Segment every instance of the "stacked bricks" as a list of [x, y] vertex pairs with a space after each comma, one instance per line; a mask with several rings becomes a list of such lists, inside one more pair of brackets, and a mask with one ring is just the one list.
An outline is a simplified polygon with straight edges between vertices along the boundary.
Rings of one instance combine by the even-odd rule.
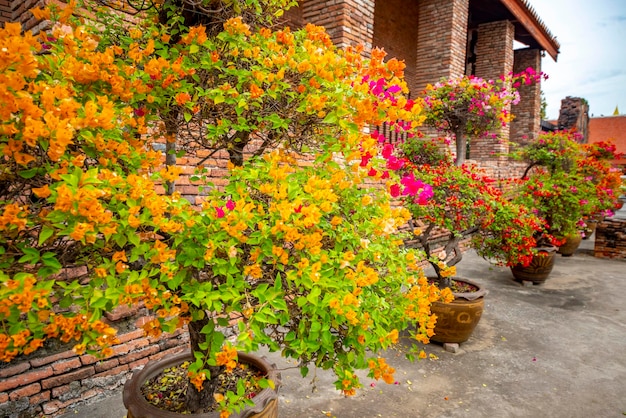
[[55, 350], [44, 348], [32, 355], [17, 359], [9, 364], [0, 364], [0, 417], [15, 417], [56, 416], [70, 407], [106, 396], [108, 392], [122, 386], [134, 369], [141, 368], [149, 361], [182, 351], [188, 346], [188, 334], [180, 330], [172, 334], [164, 334], [157, 338], [146, 337], [140, 326], [152, 317], [145, 316], [144, 309], [122, 309], [106, 315], [112, 325], [123, 324], [125, 328], [132, 328], [118, 336], [120, 343], [112, 347], [114, 354], [101, 360], [89, 354], [78, 355], [70, 349]]
[[325, 27], [334, 44], [341, 48], [360, 44], [364, 46], [364, 55], [368, 57], [372, 47], [372, 43], [374, 27], [374, 0], [323, 0], [313, 1], [301, 1], [302, 15], [306, 22]]
[[598, 224], [595, 233], [595, 237], [594, 256], [598, 258], [602, 258], [621, 259], [626, 260], [626, 219], [619, 219], [615, 217], [611, 218], [607, 218]]
[[[387, 59], [392, 57], [405, 62], [405, 78], [411, 92], [418, 92], [418, 87], [415, 83], [416, 76], [415, 65], [417, 61], [417, 36], [416, 23], [419, 18], [419, 2], [408, 2], [404, 0], [375, 1], [374, 26], [373, 43], [374, 47], [383, 49], [387, 54]], [[400, 9], [403, 13], [397, 13]]]
[[[513, 47], [514, 37], [514, 25], [508, 21], [498, 21], [479, 25], [476, 46], [476, 76], [488, 80], [496, 80], [503, 74], [507, 74], [513, 71], [514, 61]], [[509, 151], [508, 143], [510, 124], [493, 132], [497, 138], [490, 136], [471, 139], [468, 158], [487, 162], [492, 161], [501, 161], [505, 159], [504, 155]]]
[[[529, 85], [523, 85], [518, 88], [520, 96], [520, 103], [513, 106], [512, 112], [515, 117], [510, 126], [510, 137], [517, 142], [523, 144], [527, 143], [535, 139], [540, 129], [541, 115], [541, 87], [540, 83], [533, 83]], [[541, 70], [541, 51], [537, 49], [526, 48], [514, 51], [514, 73], [519, 73], [529, 68], [533, 68], [538, 74]]]
[[4, 26], [2, 22], [18, 22], [22, 24], [22, 28], [24, 31], [31, 30], [36, 34], [41, 28], [41, 22], [37, 21], [29, 10], [35, 6], [43, 7], [44, 3], [44, 0], [0, 0], [0, 26]]
[[464, 74], [466, 50], [467, 26], [469, 7], [469, 0], [424, 0], [419, 2], [419, 18], [417, 24], [417, 61], [415, 69], [415, 80], [409, 83], [416, 88], [418, 93], [425, 88], [427, 84], [435, 83], [441, 78]]
[[583, 136], [582, 143], [587, 143], [589, 137], [588, 133], [589, 119], [589, 106], [585, 99], [568, 96], [561, 101], [561, 106], [558, 121], [558, 130], [574, 130]]

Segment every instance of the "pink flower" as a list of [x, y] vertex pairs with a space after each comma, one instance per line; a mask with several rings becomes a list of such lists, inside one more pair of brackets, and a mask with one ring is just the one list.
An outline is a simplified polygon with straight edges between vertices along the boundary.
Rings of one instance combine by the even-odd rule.
[[392, 144], [385, 144], [382, 151], [382, 155], [385, 159], [389, 159], [393, 153], [394, 149], [394, 145]]
[[235, 202], [230, 199], [229, 199], [226, 204], [226, 207], [227, 209], [232, 211], [235, 207], [236, 206]]
[[225, 212], [224, 212], [223, 208], [219, 207], [215, 207], [216, 213], [217, 218], [223, 218], [225, 216]]

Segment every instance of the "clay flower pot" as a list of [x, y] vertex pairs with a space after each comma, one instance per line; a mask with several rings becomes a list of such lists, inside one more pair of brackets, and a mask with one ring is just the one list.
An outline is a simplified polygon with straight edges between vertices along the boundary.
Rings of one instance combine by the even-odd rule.
[[540, 284], [546, 281], [554, 265], [554, 258], [557, 248], [555, 247], [542, 247], [537, 250], [538, 254], [534, 256], [532, 262], [527, 266], [518, 265], [511, 267], [512, 274], [516, 280], [531, 282], [535, 284]]
[[[141, 370], [135, 371], [132, 377], [125, 383], [123, 393], [123, 402], [128, 411], [127, 418], [179, 418], [183, 417], [198, 418], [219, 418], [220, 413], [216, 411], [208, 413], [186, 415], [161, 409], [154, 406], [147, 401], [141, 392], [142, 385], [151, 378], [158, 375], [164, 369], [179, 365], [186, 361], [193, 361], [193, 355], [189, 352], [183, 352], [158, 361], [150, 362]], [[265, 388], [253, 398], [254, 405], [246, 408], [240, 413], [234, 413], [229, 416], [233, 418], [278, 418], [278, 390], [281, 383], [280, 374], [274, 366], [261, 357], [252, 354], [239, 352], [238, 357], [239, 361], [264, 372], [275, 384], [275, 389]]]
[[566, 241], [564, 244], [559, 247], [557, 252], [563, 256], [567, 257], [573, 255], [576, 251], [580, 245], [582, 241], [582, 237], [580, 233], [576, 233], [565, 237]]
[[435, 334], [430, 339], [433, 341], [443, 343], [462, 343], [469, 339], [480, 319], [484, 308], [484, 297], [487, 293], [485, 289], [476, 283], [466, 279], [454, 278], [452, 282], [458, 282], [467, 285], [475, 290], [467, 292], [453, 292], [456, 299], [449, 303], [446, 303], [437, 301], [432, 303], [431, 312], [437, 315], [437, 321], [434, 330]]

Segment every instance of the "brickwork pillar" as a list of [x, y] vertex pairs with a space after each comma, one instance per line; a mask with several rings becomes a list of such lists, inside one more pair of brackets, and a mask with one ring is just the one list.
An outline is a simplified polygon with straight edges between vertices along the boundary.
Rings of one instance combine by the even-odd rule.
[[35, 6], [43, 7], [46, 2], [45, 0], [0, 0], [0, 26], [3, 26], [4, 22], [18, 22], [22, 24], [23, 31], [32, 30], [34, 34], [40, 30], [40, 22], [28, 11]]
[[469, 0], [424, 0], [419, 2], [419, 18], [417, 26], [417, 59], [415, 80], [412, 84], [420, 91], [430, 84], [437, 82], [440, 78], [460, 75], [464, 74], [466, 52]]
[[558, 121], [558, 130], [574, 130], [582, 135], [581, 143], [588, 143], [589, 109], [587, 101], [582, 98], [568, 96], [561, 101], [561, 106]]
[[341, 48], [352, 45], [362, 44], [364, 48], [364, 54], [369, 57], [372, 47], [374, 24], [374, 0], [309, 0], [301, 2], [302, 14], [304, 21], [324, 27], [335, 45]]
[[[541, 88], [540, 83], [534, 83], [530, 85], [523, 85], [519, 87], [518, 91], [520, 95], [520, 103], [511, 108], [515, 118], [511, 124], [510, 131], [510, 139], [515, 142], [523, 144], [536, 139], [538, 133], [540, 129], [541, 117]], [[514, 73], [519, 73], [530, 67], [537, 72], [541, 72], [541, 51], [538, 49], [525, 48], [514, 51]]]
[[388, 58], [395, 58], [406, 63], [405, 74], [405, 79], [413, 95], [417, 95], [417, 87], [415, 83], [415, 64], [417, 60], [417, 30], [419, 15], [418, 2], [413, 0], [377, 0], [375, 4], [373, 46], [383, 48], [387, 54]]
[[[476, 76], [481, 78], [494, 80], [513, 71], [514, 55], [513, 51], [514, 33], [514, 25], [508, 21], [498, 21], [479, 25], [476, 46]], [[470, 159], [482, 161], [500, 161], [504, 160], [503, 154], [509, 151], [507, 142], [509, 135], [510, 127], [506, 126], [494, 131], [492, 135], [481, 138], [472, 138], [470, 146]]]

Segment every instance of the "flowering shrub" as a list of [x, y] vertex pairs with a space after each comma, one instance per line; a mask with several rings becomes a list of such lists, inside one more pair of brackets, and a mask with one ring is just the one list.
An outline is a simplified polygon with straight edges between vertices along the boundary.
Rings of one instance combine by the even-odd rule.
[[456, 142], [456, 164], [460, 165], [465, 161], [467, 144], [467, 137], [487, 135], [490, 131], [500, 126], [504, 126], [511, 122], [513, 116], [510, 112], [510, 106], [518, 103], [520, 99], [517, 89], [521, 84], [530, 84], [541, 80], [543, 73], [536, 73], [531, 67], [521, 73], [502, 76], [496, 80], [486, 80], [473, 76], [461, 76], [444, 79], [433, 85], [428, 85], [424, 91], [425, 123], [441, 131], [454, 134]]
[[[117, 306], [142, 302], [155, 316], [143, 326], [151, 337], [187, 324], [195, 360], [190, 366], [189, 406], [192, 411], [205, 409], [218, 398], [224, 415], [246, 403], [234, 393], [216, 394], [216, 374], [233, 367], [235, 349], [252, 350], [263, 344], [301, 361], [304, 375], [308, 364], [335, 370], [337, 388], [351, 395], [360, 384], [353, 369], [369, 367], [371, 377], [392, 381], [393, 370], [378, 353], [397, 341], [399, 331], [416, 322], [415, 338], [425, 344], [434, 325], [429, 302], [450, 295], [428, 284], [419, 269], [422, 253], [404, 249], [396, 229], [410, 217], [404, 209], [392, 209], [386, 194], [368, 185], [370, 178], [395, 180], [393, 170], [379, 166], [377, 140], [363, 133], [363, 127], [402, 119], [402, 129], [412, 131], [421, 120], [419, 103], [405, 99], [402, 64], [375, 50], [368, 62], [356, 51], [336, 51], [322, 29], [312, 26], [297, 32], [251, 28], [240, 18], [229, 19], [215, 37], [202, 26], [186, 27], [182, 14], [173, 13], [175, 25], [154, 25], [154, 15], [140, 23], [142, 31], [108, 25], [103, 33], [72, 19], [72, 5], [61, 10], [34, 10], [38, 17], [55, 21], [54, 31], [36, 38], [10, 23], [0, 30], [0, 49], [4, 50], [0, 80], [0, 173], [0, 324], [0, 358], [6, 362], [31, 353], [53, 338], [74, 343], [76, 353], [110, 354], [116, 332], [100, 320], [102, 313]], [[194, 152], [200, 148], [228, 150], [232, 163], [227, 186], [219, 191], [207, 184], [201, 167], [197, 179], [209, 192], [201, 208], [193, 208], [173, 187], [179, 172], [170, 159], [178, 151]], [[164, 131], [169, 150], [164, 161], [149, 145]], [[303, 149], [313, 150], [313, 161], [299, 166], [291, 153]], [[226, 341], [223, 331], [233, 320], [238, 330], [236, 341]], [[257, 141], [257, 155], [244, 162], [243, 151]], [[169, 194], [156, 193], [162, 183], [170, 184]], [[415, 186], [406, 194], [424, 199]], [[180, 130], [193, 122], [198, 130]]]
[[513, 195], [514, 201], [533, 209], [535, 213], [547, 221], [547, 233], [562, 238], [578, 233], [584, 228], [586, 219], [597, 214], [608, 214], [615, 206], [617, 199], [614, 189], [618, 186], [619, 172], [611, 168], [609, 160], [615, 157], [614, 151], [608, 143], [580, 145], [578, 133], [567, 131], [541, 133], [537, 140], [517, 151], [514, 155], [526, 161], [528, 166]]

